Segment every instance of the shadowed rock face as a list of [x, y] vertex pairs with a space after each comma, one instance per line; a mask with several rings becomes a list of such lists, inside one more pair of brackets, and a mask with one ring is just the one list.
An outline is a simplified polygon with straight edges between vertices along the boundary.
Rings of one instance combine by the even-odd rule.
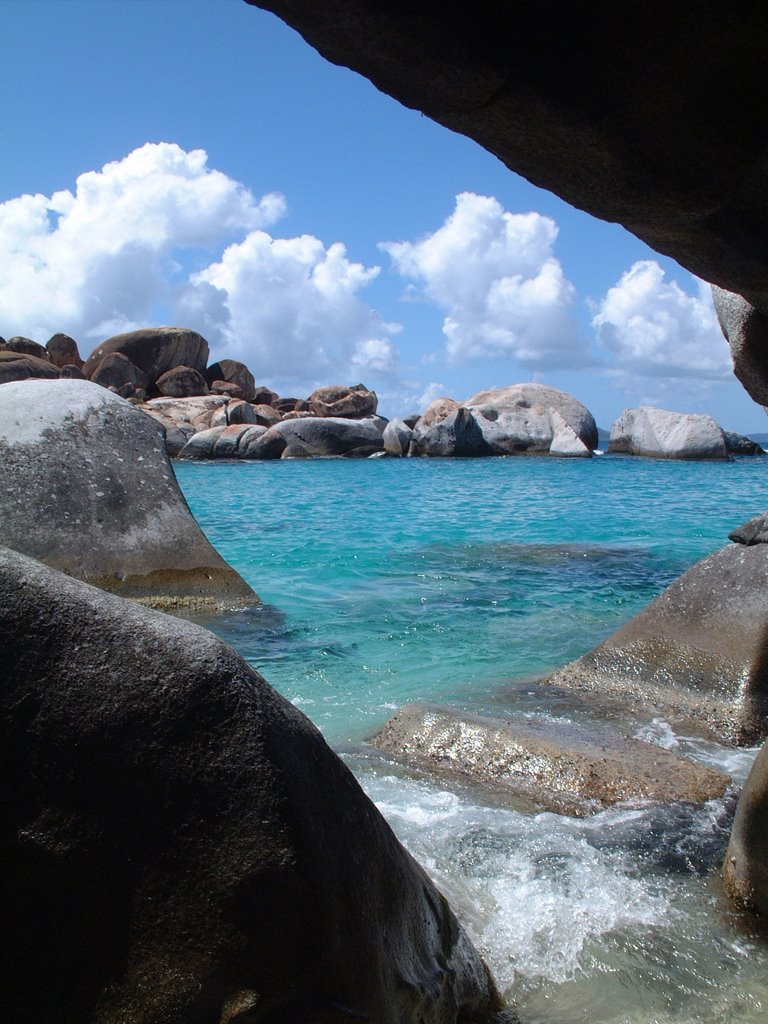
[[195, 521], [178, 486], [166, 452], [163, 428], [150, 417], [92, 381], [63, 380], [23, 380], [0, 386], [0, 543], [36, 558], [75, 577], [126, 596], [169, 607], [219, 604], [226, 607], [258, 603], [258, 597], [239, 575], [215, 552]]
[[768, 814], [768, 742], [758, 754], [739, 800], [724, 864], [723, 875], [726, 888], [736, 900], [750, 909], [768, 916]]
[[223, 642], [199, 627], [116, 598], [9, 550], [0, 548], [0, 634], [3, 638], [3, 684], [0, 690], [0, 746], [2, 750], [0, 848], [3, 870], [3, 1018], [16, 1024], [343, 1024], [361, 1019], [376, 1024], [500, 1024], [508, 1020], [484, 966], [445, 902], [314, 727]]
[[450, 128], [474, 139], [515, 171], [599, 218], [620, 222], [658, 251], [668, 254], [706, 280], [742, 295], [768, 314], [768, 210], [762, 125], [752, 112], [768, 106], [765, 54], [768, 50], [768, 21], [759, 5], [688, 2], [660, 5], [640, 0], [597, 0], [564, 4], [550, 0], [511, 2], [498, 6], [459, 2], [448, 5], [395, 4], [372, 0], [248, 0], [283, 17], [329, 60], [361, 72], [383, 91]]

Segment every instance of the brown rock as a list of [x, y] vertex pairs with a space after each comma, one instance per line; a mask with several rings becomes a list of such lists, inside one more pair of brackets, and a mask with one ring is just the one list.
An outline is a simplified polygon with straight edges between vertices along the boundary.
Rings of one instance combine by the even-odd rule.
[[325, 417], [358, 418], [375, 415], [377, 407], [377, 394], [360, 384], [352, 387], [347, 387], [336, 385], [328, 386], [317, 389], [311, 394], [308, 401], [310, 410], [314, 415]]
[[208, 344], [202, 336], [191, 330], [172, 327], [145, 328], [113, 337], [98, 345], [84, 364], [85, 375], [90, 380], [96, 368], [104, 357], [112, 353], [120, 353], [146, 374], [152, 385], [165, 372], [178, 366], [188, 366], [200, 373], [204, 373], [209, 353]]
[[35, 378], [54, 379], [59, 377], [59, 370], [50, 361], [39, 359], [34, 356], [22, 354], [12, 350], [0, 350], [0, 384], [15, 381], [20, 381]]
[[117, 391], [127, 384], [146, 390], [150, 384], [149, 377], [123, 354], [119, 352], [111, 352], [104, 357], [91, 371], [89, 379], [103, 387], [108, 388], [114, 387]]
[[10, 351], [20, 354], [32, 356], [45, 362], [49, 361], [49, 354], [46, 348], [38, 343], [28, 338], [21, 336], [15, 336], [6, 341], [5, 348]]
[[57, 333], [49, 339], [46, 345], [46, 349], [52, 363], [61, 368], [71, 364], [81, 369], [85, 363], [80, 356], [77, 341], [62, 333]]
[[162, 396], [177, 398], [187, 398], [204, 396], [209, 393], [208, 387], [202, 375], [194, 369], [188, 366], [180, 365], [162, 374], [155, 382], [156, 387]]
[[768, 743], [765, 743], [758, 754], [738, 803], [723, 869], [723, 875], [726, 889], [737, 902], [768, 918]]
[[255, 382], [252, 374], [246, 365], [239, 361], [230, 359], [224, 359], [210, 365], [204, 373], [206, 383], [210, 385], [215, 381], [223, 381], [234, 384], [239, 388], [241, 393], [237, 396], [249, 402], [254, 401], [255, 391]]

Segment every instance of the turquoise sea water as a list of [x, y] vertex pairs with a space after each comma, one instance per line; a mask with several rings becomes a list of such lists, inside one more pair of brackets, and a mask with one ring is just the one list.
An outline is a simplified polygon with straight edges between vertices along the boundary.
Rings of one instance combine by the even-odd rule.
[[613, 809], [580, 821], [552, 814], [523, 814], [403, 771], [362, 743], [399, 706], [419, 698], [454, 703], [494, 712], [576, 717], [576, 708], [550, 706], [531, 680], [582, 654], [638, 611], [693, 562], [726, 544], [728, 531], [768, 507], [768, 458], [716, 463], [675, 463], [608, 456], [585, 461], [514, 458], [478, 460], [323, 460], [250, 463], [176, 463], [176, 472], [193, 512], [215, 546], [261, 595], [264, 606], [206, 621], [324, 730], [398, 834], [444, 890], [526, 1024], [699, 1024], [713, 1022], [764, 1024], [768, 1017], [768, 940], [728, 906], [717, 882], [737, 789], [745, 778], [755, 751], [737, 751], [678, 734], [660, 718], [624, 724], [629, 732], [702, 760], [731, 774], [735, 785], [727, 798], [699, 807]]

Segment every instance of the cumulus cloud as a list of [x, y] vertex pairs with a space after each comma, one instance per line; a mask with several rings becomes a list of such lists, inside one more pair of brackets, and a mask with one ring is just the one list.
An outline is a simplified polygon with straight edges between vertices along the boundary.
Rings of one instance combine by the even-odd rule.
[[59, 329], [78, 337], [98, 339], [114, 331], [146, 322], [154, 305], [165, 298], [175, 267], [171, 259], [173, 250], [216, 247], [236, 233], [268, 226], [285, 211], [285, 200], [275, 193], [256, 200], [249, 190], [220, 172], [207, 167], [207, 155], [201, 150], [186, 152], [173, 143], [146, 144], [124, 158], [79, 176], [74, 191], [58, 191], [51, 196], [25, 195], [0, 204], [0, 322], [5, 332], [31, 334], [44, 340]]
[[260, 376], [307, 387], [335, 376], [385, 375], [393, 372], [398, 358], [386, 335], [396, 332], [398, 326], [386, 324], [378, 313], [360, 300], [357, 293], [378, 276], [379, 267], [368, 268], [349, 260], [344, 245], [335, 242], [326, 249], [321, 241], [309, 235], [288, 239], [276, 239], [262, 231], [252, 231], [240, 242], [227, 247], [220, 260], [192, 275], [188, 287], [180, 297], [179, 308], [190, 316], [197, 315], [208, 324], [210, 339], [221, 354], [249, 362]]
[[60, 330], [80, 339], [84, 353], [109, 335], [157, 321], [158, 309], [168, 321], [196, 329], [210, 341], [215, 355], [242, 358], [262, 380], [275, 377], [304, 391], [318, 383], [372, 375], [387, 379], [397, 373], [398, 355], [389, 338], [398, 330], [360, 300], [358, 293], [377, 277], [379, 270], [350, 260], [342, 243], [327, 246], [315, 237], [274, 238], [265, 230], [286, 212], [285, 198], [275, 192], [257, 199], [246, 187], [207, 165], [207, 154], [201, 150], [186, 152], [174, 143], [146, 144], [122, 159], [79, 176], [74, 190], [16, 198], [0, 205], [0, 329], [5, 335], [24, 334], [43, 342]]
[[732, 370], [729, 348], [718, 325], [709, 286], [701, 281], [696, 280], [696, 294], [688, 294], [674, 281], [667, 280], [663, 270], [655, 260], [637, 261], [607, 293], [599, 305], [592, 321], [600, 343], [615, 364], [614, 376], [698, 378], [702, 380], [731, 378]]
[[421, 292], [444, 311], [443, 331], [449, 360], [455, 364], [481, 358], [510, 357], [529, 369], [582, 366], [589, 361], [586, 341], [581, 337], [572, 311], [577, 296], [553, 252], [558, 230], [554, 221], [537, 213], [513, 214], [506, 211], [496, 199], [467, 192], [457, 196], [455, 210], [438, 230], [416, 242], [381, 243], [399, 273], [417, 284]]

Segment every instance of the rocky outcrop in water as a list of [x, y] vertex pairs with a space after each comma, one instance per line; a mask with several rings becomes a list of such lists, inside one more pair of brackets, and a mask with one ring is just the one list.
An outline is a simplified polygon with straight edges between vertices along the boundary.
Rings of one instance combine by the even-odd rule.
[[3, 544], [105, 589], [161, 606], [202, 605], [234, 606], [259, 602], [253, 591], [211, 546], [196, 523], [180, 491], [166, 453], [163, 431], [153, 420], [111, 392], [85, 380], [36, 380], [8, 383], [0, 386], [0, 540]]
[[654, 711], [698, 733], [708, 734], [726, 743], [753, 744], [768, 735], [768, 545], [748, 546], [734, 543], [700, 561], [669, 586], [651, 605], [586, 655], [553, 674], [550, 684], [588, 694], [597, 700], [639, 710]]
[[731, 896], [739, 903], [768, 918], [768, 743], [764, 743], [756, 758], [738, 803], [723, 869], [723, 876], [726, 888]]
[[618, 803], [627, 806], [680, 801], [703, 802], [723, 795], [730, 778], [649, 743], [621, 736], [602, 727], [577, 726], [570, 722], [541, 721], [519, 718], [491, 718], [430, 704], [418, 704], [400, 709], [372, 740], [374, 746], [400, 761], [469, 783], [519, 809], [584, 816]]
[[4, 637], [0, 727], [4, 816], [1, 840], [5, 893], [3, 1014], [13, 1024], [96, 1024], [220, 1024], [366, 1020], [380, 1024], [511, 1024], [486, 969], [441, 894], [403, 848], [351, 775], [311, 724], [224, 643], [205, 630], [108, 595], [4, 548], [0, 552], [0, 633]]
[[625, 454], [660, 458], [683, 459], [727, 459], [729, 453], [723, 429], [710, 416], [677, 413], [650, 407], [642, 407], [634, 409], [627, 409], [612, 426], [608, 451], [612, 454]]

